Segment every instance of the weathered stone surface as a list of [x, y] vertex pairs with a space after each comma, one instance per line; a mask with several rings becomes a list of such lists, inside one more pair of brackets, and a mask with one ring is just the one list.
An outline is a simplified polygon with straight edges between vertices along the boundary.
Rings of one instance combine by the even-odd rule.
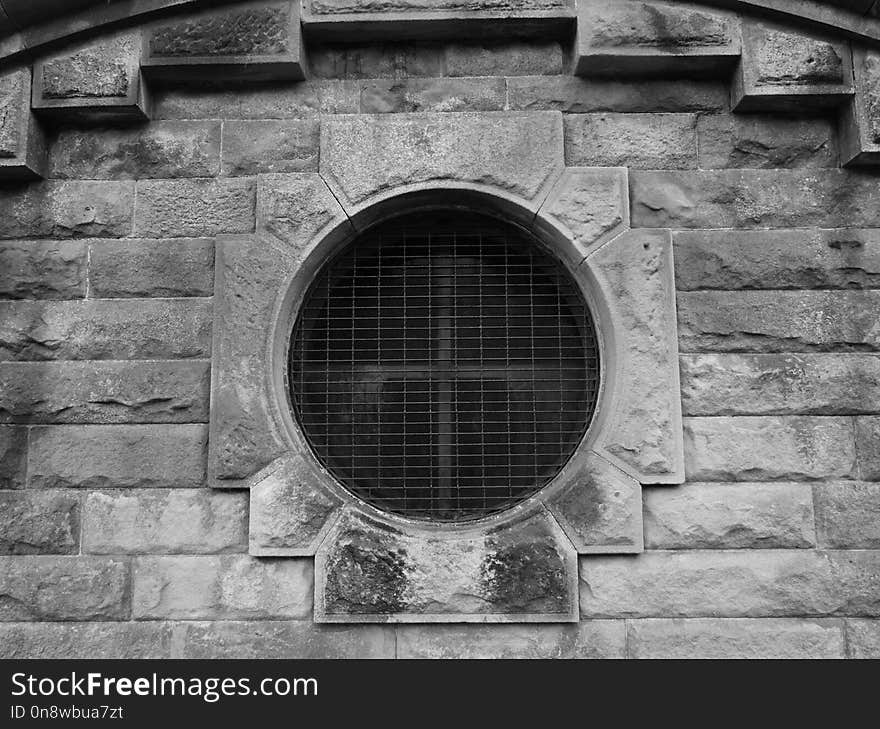
[[700, 354], [680, 356], [683, 413], [687, 415], [785, 415], [805, 414], [820, 415], [869, 414], [880, 412], [880, 356], [867, 354], [784, 354], [774, 355], [716, 354]]
[[0, 302], [0, 361], [17, 360], [102, 359], [122, 360], [137, 359], [189, 359], [211, 357], [211, 303], [209, 299], [175, 300], [91, 300], [79, 301], [26, 301]]
[[222, 492], [199, 489], [149, 489], [89, 493], [84, 503], [82, 552], [89, 554], [204, 554], [245, 551], [247, 542], [247, 494], [243, 492]]
[[675, 334], [674, 290], [671, 239], [666, 231], [632, 231], [616, 238], [587, 258], [586, 263], [599, 281], [611, 311], [613, 329], [617, 334], [615, 342], [615, 400], [613, 414], [594, 447], [643, 483], [680, 483], [683, 479], [677, 340]]
[[130, 583], [129, 567], [125, 561], [115, 559], [77, 556], [64, 557], [44, 556], [0, 557], [0, 621], [106, 620], [119, 620], [128, 618], [130, 601], [129, 589]]
[[28, 238], [121, 237], [131, 234], [134, 191], [131, 182], [93, 181], [60, 182], [51, 181], [34, 185], [0, 190], [0, 238]]
[[84, 297], [86, 288], [86, 247], [81, 241], [2, 241], [0, 245], [0, 299], [71, 299]]
[[27, 72], [22, 70], [17, 72], [7, 73], [0, 76], [0, 98], [4, 112], [0, 122], [0, 155], [4, 160], [17, 157], [21, 151], [21, 127], [27, 118], [24, 116], [26, 99], [24, 97], [26, 90], [29, 86]]
[[696, 116], [691, 114], [573, 114], [565, 116], [565, 159], [568, 166], [626, 167], [653, 169], [684, 169], [697, 167]]
[[842, 481], [833, 483], [818, 483], [813, 486], [813, 494], [816, 516], [816, 529], [820, 546], [830, 548], [853, 549], [880, 549], [880, 483], [852, 482]]
[[494, 531], [407, 533], [388, 525], [380, 524], [349, 509], [334, 525], [316, 555], [315, 619], [319, 622], [513, 622], [571, 622], [577, 614], [575, 552], [551, 518], [542, 512]]
[[183, 362], [170, 361], [144, 362], [111, 361], [0, 363], [0, 422], [31, 423], [90, 423], [207, 422], [208, 411], [210, 362], [202, 360]]
[[62, 491], [20, 491], [0, 491], [0, 554], [71, 554], [79, 552], [80, 521], [80, 495]]
[[[308, 49], [310, 73], [311, 78], [345, 79], [436, 77], [443, 76], [446, 64], [444, 45], [428, 41], [422, 42], [404, 42], [336, 43], [325, 43], [310, 40]], [[479, 74], [462, 74], [467, 76]]]
[[651, 171], [633, 170], [630, 175], [633, 227], [710, 228], [823, 228], [876, 227], [880, 224], [880, 192], [873, 177], [844, 170], [730, 170], [708, 171]]
[[849, 657], [857, 659], [880, 659], [880, 620], [854, 619], [847, 619], [846, 624], [847, 643], [849, 650]]
[[145, 238], [167, 238], [209, 236], [224, 233], [243, 233], [252, 231], [254, 226], [255, 184], [251, 178], [236, 179], [204, 180], [142, 181], [137, 183], [138, 202], [134, 222], [134, 233]]
[[684, 431], [686, 470], [689, 480], [728, 481], [812, 480], [854, 477], [856, 455], [852, 422], [849, 418], [793, 416], [789, 417], [739, 417], [685, 418]]
[[561, 658], [570, 659], [625, 658], [625, 627], [623, 621], [601, 621], [583, 621], [576, 625], [428, 626], [402, 626], [397, 629], [397, 657], [405, 659], [535, 659]]
[[832, 168], [838, 165], [834, 122], [826, 118], [790, 118], [778, 116], [736, 115], [701, 115], [697, 122], [697, 134], [699, 142], [699, 167], [706, 169], [745, 168]]
[[11, 71], [0, 74], [0, 108], [3, 112], [0, 116], [0, 179], [33, 179], [44, 176], [46, 159], [45, 137], [41, 127], [31, 113], [31, 78], [30, 69], [25, 68]]
[[313, 575], [311, 562], [305, 559], [259, 560], [237, 555], [185, 556], [143, 557], [135, 559], [133, 567], [133, 585], [132, 614], [135, 619], [211, 619], [218, 620], [296, 618], [306, 618], [311, 614]]
[[404, 12], [470, 11], [475, 10], [493, 11], [544, 10], [567, 8], [571, 7], [569, 0], [308, 0], [306, 6], [311, 13], [317, 15], [329, 15], [355, 13], [373, 14], [379, 12]]
[[151, 240], [126, 239], [93, 241], [89, 243], [89, 285], [91, 295], [98, 298], [212, 297], [214, 284], [214, 242], [210, 239], [185, 239]]
[[249, 121], [226, 121], [223, 126], [223, 150], [222, 171], [224, 175], [239, 176], [266, 173], [308, 172], [318, 170], [320, 138], [320, 128], [318, 120], [253, 120]]
[[342, 501], [321, 483], [327, 478], [301, 456], [294, 456], [272, 465], [264, 478], [256, 477], [250, 489], [250, 521], [249, 532], [250, 554], [260, 556], [309, 556], [313, 555]]
[[188, 622], [180, 625], [179, 630], [183, 633], [181, 657], [199, 659], [243, 658], [258, 659], [295, 659], [395, 658], [395, 635], [392, 628], [385, 626], [335, 626], [317, 625], [310, 621], [259, 621], [249, 620], [244, 622], [233, 621], [211, 622]]
[[682, 231], [674, 235], [676, 282], [678, 290], [717, 289], [785, 289], [789, 288], [856, 289], [880, 287], [880, 234], [875, 230], [841, 229], [823, 230], [810, 229], [783, 231]]
[[508, 42], [507, 43], [453, 44], [445, 46], [445, 66], [446, 74], [453, 77], [552, 75], [563, 74], [563, 52], [560, 42]]
[[750, 291], [732, 292], [710, 291], [680, 292], [677, 297], [680, 346], [683, 352], [735, 351], [776, 352], [877, 351], [880, 347], [880, 291]]
[[756, 483], [716, 484], [689, 483], [678, 489], [652, 488], [644, 490], [645, 543], [648, 549], [736, 549], [803, 548], [815, 546], [812, 497], [809, 484], [789, 483]]
[[80, 179], [118, 179], [197, 177], [210, 177], [218, 174], [220, 153], [220, 122], [166, 121], [130, 128], [113, 128], [97, 129], [65, 128], [59, 131], [50, 148], [50, 175], [55, 178]]
[[363, 84], [361, 95], [361, 112], [368, 113], [449, 112], [479, 112], [502, 111], [505, 107], [506, 91], [504, 78], [444, 78], [418, 79], [380, 79]]
[[683, 659], [832, 659], [845, 657], [845, 646], [842, 621], [835, 619], [819, 619], [809, 620], [774, 618], [755, 619], [747, 618], [697, 618], [693, 619], [641, 619], [628, 622], [627, 644], [630, 658]]
[[207, 428], [201, 425], [89, 425], [85, 426], [43, 426], [31, 428], [28, 484], [35, 488], [70, 487], [105, 488], [166, 487], [195, 488], [204, 486]]
[[166, 659], [172, 657], [172, 624], [157, 622], [140, 623], [122, 622], [96, 622], [92, 623], [0, 623], [0, 656], [4, 659], [86, 659], [90, 660], [113, 659]]
[[584, 617], [762, 617], [846, 615], [871, 616], [880, 614], [880, 551], [751, 550], [737, 551], [711, 551], [647, 552], [637, 558], [594, 556], [581, 559], [581, 612]]
[[6, 426], [0, 426], [0, 489], [16, 489], [25, 486], [27, 456], [28, 433], [26, 428]]
[[485, 184], [530, 201], [538, 200], [562, 167], [562, 117], [553, 113], [507, 113], [500, 114], [430, 114], [383, 116], [339, 116], [326, 119], [322, 125], [321, 171], [327, 180], [350, 205], [356, 205], [372, 195], [392, 190], [396, 187], [418, 183], [455, 182]]
[[843, 107], [840, 124], [840, 154], [842, 164], [876, 164], [880, 159], [880, 53], [856, 46], [853, 50], [853, 65], [855, 94], [851, 102]]
[[880, 417], [861, 417], [855, 419], [856, 437], [856, 449], [858, 454], [859, 474], [862, 479], [873, 481], [880, 481]]

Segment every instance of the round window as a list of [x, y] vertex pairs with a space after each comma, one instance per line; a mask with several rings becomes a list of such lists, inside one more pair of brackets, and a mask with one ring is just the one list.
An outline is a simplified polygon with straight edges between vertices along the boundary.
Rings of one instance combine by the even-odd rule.
[[596, 332], [588, 309], [569, 273], [524, 230], [490, 217], [451, 210], [403, 215], [376, 226], [359, 236], [325, 265], [307, 291], [290, 342], [288, 382], [295, 415], [316, 457], [347, 490], [378, 509], [409, 517], [445, 521], [465, 521], [500, 512], [533, 495], [557, 474], [577, 447], [594, 413], [599, 388], [599, 355]]

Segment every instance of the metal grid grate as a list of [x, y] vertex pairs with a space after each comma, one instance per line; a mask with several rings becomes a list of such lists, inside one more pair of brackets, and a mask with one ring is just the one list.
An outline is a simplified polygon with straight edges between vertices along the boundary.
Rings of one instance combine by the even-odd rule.
[[307, 293], [291, 339], [289, 383], [294, 412], [320, 462], [349, 490], [377, 508], [409, 517], [461, 522], [501, 511], [535, 493], [558, 473], [581, 439], [596, 406], [599, 366], [595, 329], [587, 307], [567, 272], [519, 229], [491, 218], [455, 212], [401, 216], [375, 227], [351, 244], [323, 268]]

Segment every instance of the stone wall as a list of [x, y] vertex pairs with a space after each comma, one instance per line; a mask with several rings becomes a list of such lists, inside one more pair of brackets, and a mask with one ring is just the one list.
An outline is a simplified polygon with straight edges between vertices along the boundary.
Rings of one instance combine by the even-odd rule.
[[[705, 26], [696, 7], [685, 28], [713, 39], [709, 74], [694, 74], [694, 53], [680, 66], [667, 58], [659, 75], [646, 73], [639, 53], [621, 50], [608, 19], [601, 65], [589, 66], [597, 46], [543, 24], [513, 40], [398, 40], [381, 27], [363, 44], [320, 32], [309, 43], [301, 81], [286, 54], [266, 79], [249, 76], [221, 85], [158, 75], [147, 98], [138, 90], [115, 97], [125, 114], [104, 115], [92, 100], [72, 112], [39, 116], [46, 162], [24, 164], [45, 179], [0, 186], [0, 648], [3, 657], [853, 657], [880, 657], [880, 180], [870, 165], [877, 140], [864, 136], [854, 149], [851, 132], [866, 106], [851, 107], [853, 88], [853, 63], [864, 72], [866, 54], [833, 37], [846, 54], [810, 56], [808, 73], [798, 70], [799, 50], [781, 60], [757, 52], [749, 62], [782, 65], [785, 74], [753, 73], [739, 65], [740, 44], [764, 42], [769, 31], [739, 34], [739, 18]], [[335, 115], [546, 111], [562, 120], [564, 162], [576, 167], [628, 167], [631, 227], [673, 231], [686, 484], [643, 487], [644, 553], [580, 556], [580, 623], [537, 625], [316, 625], [313, 620], [314, 560], [249, 556], [247, 490], [209, 488], [206, 473], [211, 374], [215, 236], [254, 232], [259, 175], [316, 173], [321, 157], [321, 130]], [[311, 12], [348, 15], [370, 3], [311, 2]], [[615, 68], [615, 55], [625, 56], [626, 79], [588, 70]], [[840, 72], [813, 69], [814, 57], [844, 64]], [[540, 2], [535, 11], [570, 3]]]

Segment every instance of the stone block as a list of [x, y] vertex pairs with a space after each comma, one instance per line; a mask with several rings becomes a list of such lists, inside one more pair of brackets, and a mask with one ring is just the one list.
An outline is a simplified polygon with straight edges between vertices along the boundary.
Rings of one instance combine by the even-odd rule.
[[313, 573], [310, 559], [258, 560], [239, 555], [192, 556], [138, 557], [133, 562], [133, 583], [132, 616], [136, 619], [152, 619], [217, 620], [302, 619], [311, 616]]
[[843, 229], [802, 229], [770, 231], [682, 231], [674, 235], [677, 290], [720, 289], [867, 289], [880, 287], [880, 233], [875, 230]]
[[200, 13], [161, 21], [144, 29], [143, 67], [150, 76], [162, 79], [206, 81], [220, 76], [251, 81], [282, 80], [303, 80], [307, 68], [300, 24], [300, 2], [240, 2], [231, 8], [209, 9]]
[[80, 241], [25, 241], [0, 241], [0, 299], [76, 299], [85, 297], [87, 257], [85, 244]]
[[168, 659], [172, 657], [172, 644], [173, 624], [160, 622], [87, 622], [83, 623], [0, 623], [0, 656], [4, 659], [83, 659], [92, 660], [115, 659]]
[[645, 659], [823, 659], [839, 659], [845, 657], [845, 644], [842, 621], [838, 619], [738, 618], [695, 618], [691, 619], [641, 619], [628, 621], [627, 642], [629, 657]]
[[686, 469], [689, 481], [766, 481], [775, 480], [796, 481], [847, 478], [856, 477], [856, 453], [852, 421], [847, 418], [799, 416], [769, 417], [699, 417], [685, 418], [684, 429]]
[[218, 174], [220, 165], [220, 122], [158, 121], [141, 127], [89, 129], [65, 127], [58, 131], [51, 144], [49, 173], [51, 177], [61, 179], [116, 179], [210, 177]]
[[146, 180], [137, 183], [138, 202], [134, 222], [134, 235], [146, 238], [167, 238], [213, 236], [219, 234], [252, 232], [254, 227], [255, 183], [251, 178], [240, 179]]
[[20, 491], [0, 491], [0, 554], [6, 555], [23, 554], [74, 554], [79, 552], [80, 532], [80, 494], [63, 491]]
[[111, 37], [107, 37], [40, 59], [34, 64], [32, 105], [36, 113], [57, 120], [88, 122], [149, 119], [150, 113], [149, 97], [140, 72], [141, 49], [140, 32], [132, 31]]
[[131, 234], [134, 193], [133, 185], [129, 182], [101, 181], [49, 181], [44, 183], [0, 190], [0, 239], [35, 238], [122, 237]]
[[369, 81], [362, 85], [361, 98], [361, 111], [366, 114], [433, 112], [483, 112], [502, 111], [505, 107], [506, 93], [505, 78], [417, 78], [413, 79], [382, 79]]
[[90, 299], [78, 301], [0, 301], [0, 361], [65, 360], [197, 359], [211, 357], [211, 303], [209, 299], [162, 299], [126, 300]]
[[858, 455], [859, 475], [862, 479], [872, 481], [880, 481], [880, 417], [860, 417], [855, 419], [856, 437], [856, 448]]
[[318, 170], [320, 131], [318, 119], [302, 120], [268, 120], [226, 121], [223, 125], [223, 149], [222, 174], [230, 176], [243, 176], [268, 173], [314, 172]]
[[31, 112], [31, 76], [29, 68], [2, 72], [0, 76], [0, 108], [4, 109], [0, 121], [0, 180], [25, 180], [39, 178], [45, 176], [46, 159], [46, 150], [44, 133], [41, 126]]
[[848, 43], [839, 40], [810, 35], [782, 26], [755, 20], [745, 20], [742, 25], [742, 59], [734, 76], [732, 87], [732, 107], [739, 112], [766, 111], [794, 111], [825, 106], [837, 106], [848, 101], [854, 92], [851, 55]]
[[247, 494], [243, 492], [220, 492], [204, 489], [131, 489], [123, 491], [91, 492], [84, 502], [82, 552], [88, 554], [207, 554], [245, 551], [247, 542]]
[[846, 634], [850, 658], [861, 659], [880, 659], [880, 620], [858, 619], [847, 619], [846, 624]]
[[841, 113], [840, 128], [840, 151], [841, 163], [845, 165], [875, 165], [880, 163], [880, 53], [860, 47], [853, 47], [853, 69], [855, 93], [850, 103], [844, 105]]
[[91, 295], [98, 298], [142, 298], [209, 297], [213, 295], [214, 281], [214, 242], [210, 239], [178, 239], [156, 240], [133, 239], [111, 240], [89, 241], [89, 285]]
[[813, 485], [813, 494], [816, 516], [816, 529], [820, 546], [829, 548], [852, 549], [880, 549], [880, 484], [874, 483], [841, 481], [832, 483], [818, 483]]
[[683, 413], [687, 415], [827, 415], [872, 414], [880, 411], [880, 356], [867, 354], [749, 354], [726, 353], [684, 355], [680, 357]]
[[49, 424], [174, 423], [206, 422], [208, 417], [210, 362], [206, 360], [192, 361], [160, 361], [138, 362], [114, 361], [0, 362], [0, 422]]
[[738, 16], [688, 3], [621, 0], [579, 0], [577, 34], [574, 51], [574, 73], [581, 76], [660, 75], [694, 74], [719, 75], [733, 68], [740, 55], [740, 32]]
[[648, 549], [672, 550], [683, 549], [732, 549], [807, 548], [815, 546], [812, 496], [809, 484], [795, 483], [689, 483], [677, 489], [644, 489], [645, 544]]
[[40, 426], [31, 428], [29, 462], [28, 485], [35, 488], [74, 487], [79, 488], [129, 488], [162, 487], [195, 488], [205, 486], [205, 451], [208, 430], [202, 425], [87, 425], [83, 426]]
[[[439, 77], [444, 75], [446, 64], [444, 44], [429, 42], [387, 42], [363, 43], [359, 42], [325, 43], [312, 40], [309, 44], [309, 58], [310, 74], [311, 78], [336, 79], [366, 79], [389, 78]], [[480, 74], [462, 74], [467, 76]]]
[[126, 561], [117, 559], [79, 556], [6, 556], [0, 559], [0, 620], [13, 622], [50, 621], [124, 620], [128, 618], [130, 610], [130, 571]]
[[686, 169], [697, 167], [696, 116], [691, 114], [650, 114], [628, 113], [624, 114], [567, 114], [564, 119], [565, 141], [565, 161], [568, 166], [621, 167], [655, 169]]
[[680, 292], [677, 297], [680, 347], [683, 352], [770, 352], [877, 351], [880, 346], [880, 292], [873, 290], [859, 291], [706, 291]]
[[522, 41], [516, 42], [453, 43], [445, 46], [445, 74], [452, 77], [509, 76], [556, 75], [563, 73], [564, 55], [562, 44], [558, 42], [545, 42], [540, 40], [533, 42]]
[[17, 489], [25, 486], [27, 462], [28, 438], [28, 432], [26, 428], [7, 426], [0, 426], [0, 489]]

